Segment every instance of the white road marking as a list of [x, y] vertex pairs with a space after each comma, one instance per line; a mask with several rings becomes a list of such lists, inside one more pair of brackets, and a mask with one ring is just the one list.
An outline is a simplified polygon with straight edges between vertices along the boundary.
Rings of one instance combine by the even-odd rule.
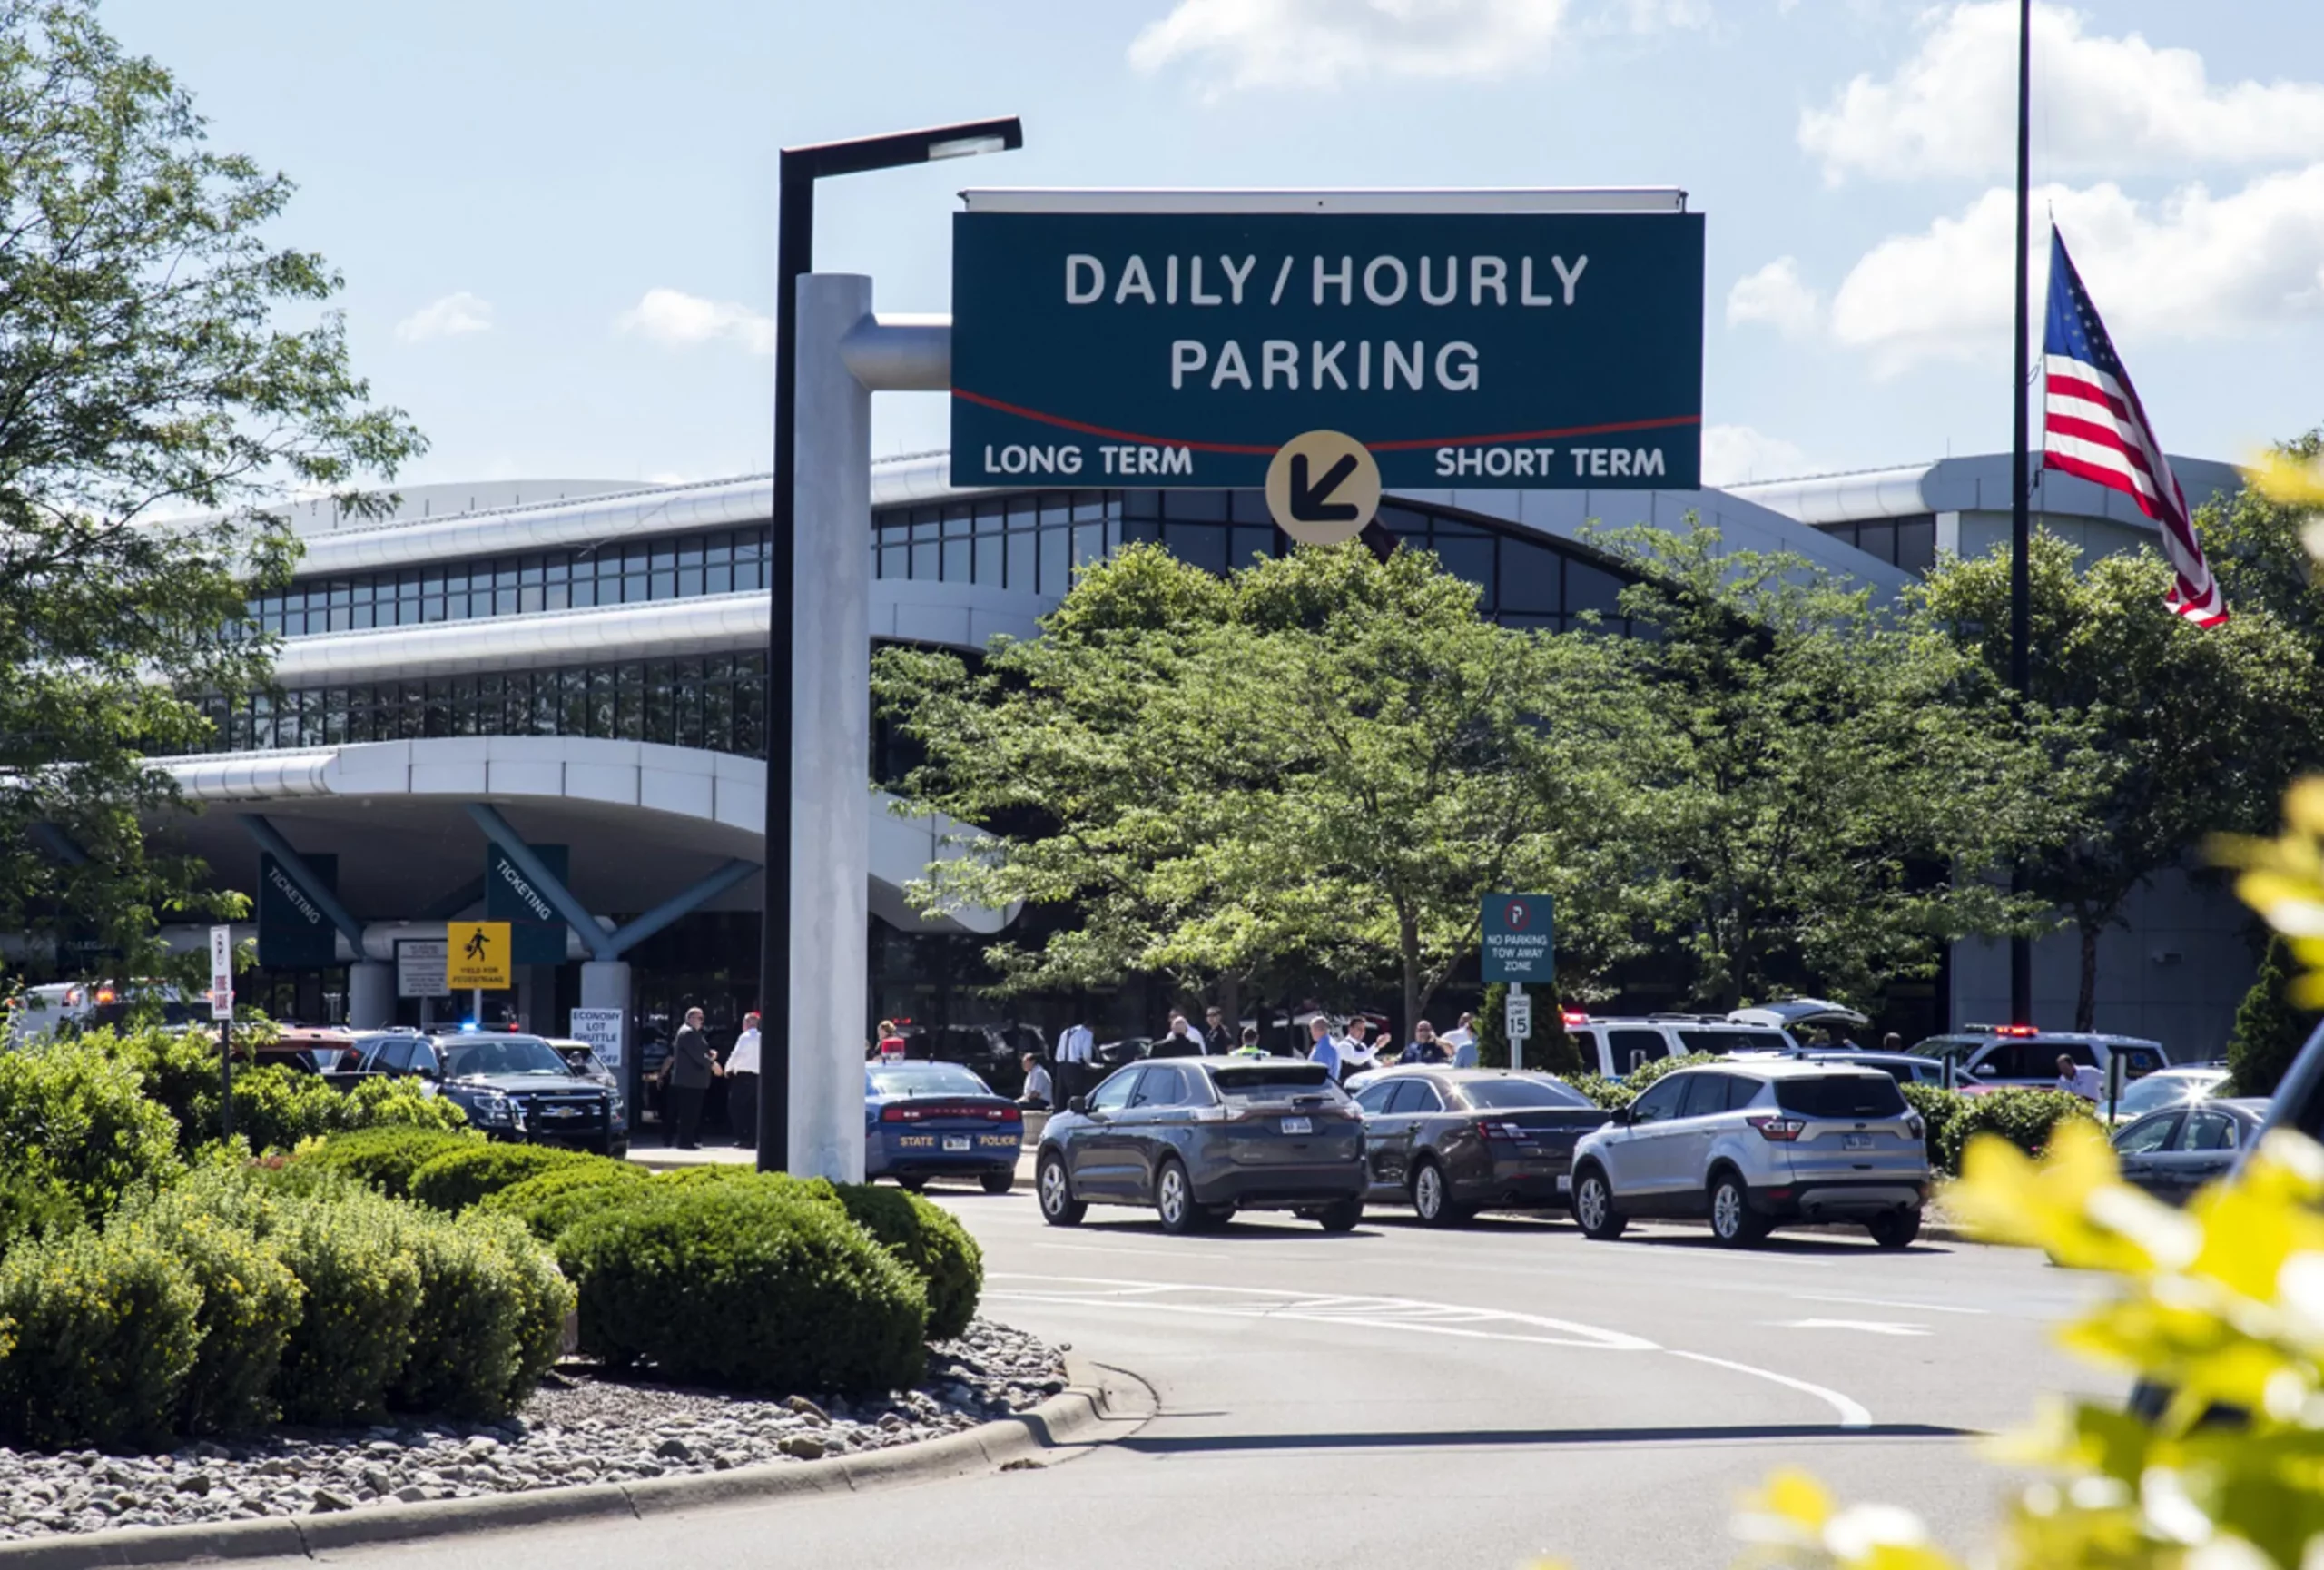
[[1990, 1311], [1984, 1308], [1853, 1296], [1796, 1294], [1792, 1297], [1800, 1301], [1884, 1307], [1963, 1315], [1984, 1316]]
[[[1756, 1366], [1666, 1347], [1630, 1333], [1524, 1313], [1413, 1299], [1367, 1296], [1301, 1294], [1272, 1289], [991, 1272], [987, 1280], [1019, 1284], [984, 1292], [987, 1301], [1017, 1301], [1053, 1306], [1344, 1326], [1517, 1344], [1568, 1347], [1598, 1351], [1659, 1352], [1778, 1384], [1817, 1398], [1834, 1408], [1842, 1427], [1868, 1427], [1873, 1420], [1866, 1407], [1837, 1391]], [[1192, 1300], [1160, 1301], [1166, 1295]], [[1927, 1333], [1919, 1327], [1905, 1333]]]
[[1809, 1318], [1795, 1321], [1771, 1322], [1777, 1328], [1849, 1330], [1875, 1334], [1902, 1337], [1927, 1336], [1932, 1333], [1928, 1327], [1899, 1322], [1818, 1318]]
[[1216, 1260], [1230, 1259], [1229, 1255], [1170, 1249], [1146, 1249], [1094, 1244], [1037, 1242], [1031, 1246], [1048, 1250], [1162, 1258]]
[[1872, 1420], [1868, 1410], [1847, 1397], [1827, 1388], [1756, 1367], [1698, 1353], [1666, 1348], [1669, 1355], [1724, 1368], [1770, 1381], [1815, 1397], [1831, 1405], [1839, 1415], [1839, 1426], [1843, 1427], [1870, 1427]]

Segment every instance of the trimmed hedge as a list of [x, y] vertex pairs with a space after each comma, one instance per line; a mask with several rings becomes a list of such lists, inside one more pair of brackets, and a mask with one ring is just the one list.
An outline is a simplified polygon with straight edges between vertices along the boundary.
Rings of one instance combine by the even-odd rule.
[[582, 1348], [616, 1368], [649, 1363], [662, 1377], [744, 1390], [876, 1392], [914, 1385], [926, 1371], [927, 1296], [919, 1279], [837, 1208], [756, 1182], [656, 1183], [651, 1195], [587, 1218], [565, 1231], [556, 1245], [564, 1271], [577, 1286]]
[[0, 1053], [0, 1148], [15, 1174], [69, 1194], [89, 1221], [100, 1221], [126, 1194], [156, 1190], [178, 1174], [177, 1131], [166, 1111], [147, 1097], [136, 1071], [98, 1051], [70, 1042]]
[[83, 1230], [20, 1247], [0, 1267], [0, 1437], [40, 1447], [148, 1446], [163, 1443], [177, 1417], [200, 1342], [202, 1294], [194, 1271], [152, 1229], [125, 1223], [103, 1233]]
[[0, 1170], [0, 1259], [5, 1259], [20, 1242], [37, 1241], [79, 1229], [87, 1221], [81, 1205], [62, 1183], [53, 1178], [22, 1170]]
[[850, 1218], [911, 1269], [922, 1283], [928, 1304], [927, 1337], [949, 1341], [965, 1332], [977, 1308], [983, 1278], [980, 1249], [952, 1215], [919, 1195], [866, 1184], [836, 1186], [837, 1198]]
[[[458, 1130], [466, 1126], [465, 1113], [455, 1104], [428, 1094], [420, 1081], [384, 1077], [364, 1080], [344, 1091], [314, 1074], [271, 1063], [237, 1067], [234, 1081], [235, 1129], [254, 1150], [292, 1150], [307, 1140], [363, 1128], [400, 1127]], [[222, 1137], [220, 1079], [216, 1042], [206, 1033], [151, 1027], [125, 1032], [97, 1030], [52, 1049], [98, 1053], [137, 1072], [148, 1095], [165, 1108], [175, 1123], [178, 1146], [184, 1156]]]
[[409, 1351], [388, 1394], [389, 1405], [403, 1410], [486, 1419], [506, 1417], [516, 1409], [554, 1361], [572, 1292], [521, 1224], [505, 1216], [472, 1215], [455, 1222], [407, 1210], [400, 1219], [404, 1246], [419, 1271], [419, 1299], [412, 1319]]
[[281, 1408], [290, 1421], [322, 1426], [378, 1422], [385, 1416], [388, 1394], [403, 1370], [413, 1343], [413, 1324], [422, 1303], [423, 1271], [406, 1246], [405, 1206], [352, 1188], [331, 1198], [285, 1199], [268, 1208], [280, 1229], [270, 1237], [305, 1290], [301, 1316], [285, 1353], [276, 1388]]
[[1565, 1076], [1567, 1084], [1600, 1108], [1610, 1112], [1627, 1106], [1636, 1099], [1637, 1090], [1622, 1080], [1606, 1078], [1599, 1074], [1586, 1072]]
[[596, 1159], [584, 1152], [535, 1145], [475, 1142], [438, 1155], [415, 1170], [409, 1180], [409, 1197], [417, 1202], [450, 1214], [467, 1210], [488, 1196], [546, 1171], [573, 1166]]
[[1647, 1061], [1625, 1076], [1624, 1081], [1635, 1096], [1669, 1074], [1682, 1069], [1718, 1065], [1725, 1060], [1717, 1054], [1691, 1053]]
[[175, 1427], [182, 1432], [240, 1431], [264, 1426], [278, 1416], [273, 1387], [291, 1337], [300, 1324], [305, 1290], [273, 1246], [255, 1235], [246, 1225], [206, 1204], [202, 1190], [191, 1186], [167, 1194], [141, 1218], [159, 1239], [186, 1265], [201, 1292], [198, 1350], [177, 1406]]
[[335, 1135], [298, 1158], [300, 1166], [342, 1173], [392, 1198], [408, 1198], [412, 1174], [430, 1160], [453, 1151], [480, 1146], [484, 1138], [478, 1132], [386, 1126]]
[[1945, 1170], [1958, 1173], [1962, 1151], [1979, 1135], [1997, 1135], [2031, 1155], [2039, 1155], [2047, 1149], [2057, 1123], [2077, 1120], [2096, 1123], [2099, 1119], [2091, 1103], [2070, 1092], [2038, 1087], [2009, 1087], [1977, 1094], [1960, 1094], [1960, 1114], [1946, 1126]]
[[1959, 1142], [1955, 1125], [1964, 1114], [1964, 1102], [1973, 1099], [1936, 1084], [1905, 1083], [1900, 1087], [1908, 1105], [1923, 1118], [1925, 1126], [1925, 1143], [1931, 1170], [1957, 1176]]
[[515, 1216], [542, 1242], [551, 1242], [568, 1227], [594, 1212], [645, 1193], [655, 1181], [645, 1169], [625, 1161], [593, 1157], [586, 1162], [548, 1170], [506, 1188], [480, 1201], [479, 1210]]

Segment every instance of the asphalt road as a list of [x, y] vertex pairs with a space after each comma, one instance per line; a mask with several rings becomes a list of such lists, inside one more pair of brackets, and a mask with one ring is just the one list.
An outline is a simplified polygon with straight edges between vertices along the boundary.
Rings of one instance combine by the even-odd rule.
[[1495, 1219], [1451, 1233], [1379, 1213], [1349, 1236], [1282, 1218], [1239, 1221], [1221, 1234], [1170, 1239], [1142, 1212], [1095, 1210], [1078, 1230], [1046, 1228], [1024, 1190], [1009, 1196], [943, 1195], [987, 1249], [989, 1315], [1071, 1343], [1083, 1357], [1134, 1374], [1158, 1404], [1154, 1418], [1128, 1437], [1037, 1470], [680, 1516], [349, 1552], [331, 1560], [409, 1570], [550, 1563], [561, 1570], [909, 1564], [920, 1570], [1297, 1570], [1443, 1563], [1517, 1568], [1546, 1554], [1584, 1570], [1722, 1566], [1736, 1556], [1727, 1526], [1737, 1493], [1784, 1464], [1805, 1466], [1846, 1496], [1915, 1506], [1956, 1547], [1974, 1543], [1994, 1514], [2004, 1479], [1972, 1451], [1977, 1436], [2023, 1421], [2038, 1389], [2113, 1389], [2051, 1348], [2047, 1331], [2091, 1287], [2026, 1251], [1936, 1242], [1890, 1255], [1851, 1235], [1799, 1234], [1748, 1253], [1719, 1250], [1699, 1229], [1642, 1227], [1619, 1244], [1590, 1243], [1567, 1223]]

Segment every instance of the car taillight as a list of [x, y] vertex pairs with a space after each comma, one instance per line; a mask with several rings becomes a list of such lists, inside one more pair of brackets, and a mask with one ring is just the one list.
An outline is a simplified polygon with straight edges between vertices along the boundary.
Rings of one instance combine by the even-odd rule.
[[1519, 1140], [1524, 1137], [1524, 1131], [1516, 1124], [1505, 1121], [1480, 1121], [1474, 1125], [1476, 1132], [1482, 1137], [1489, 1140]]
[[1913, 1139], [1925, 1139], [1925, 1125], [1920, 1115], [1915, 1112], [1908, 1113], [1905, 1121], [1907, 1131]]
[[1233, 1103], [1225, 1103], [1216, 1105], [1198, 1106], [1191, 1110], [1191, 1120], [1197, 1122], [1230, 1122], [1248, 1120], [1254, 1114], [1247, 1106]]
[[1004, 1108], [988, 1110], [988, 1116], [994, 1121], [1005, 1123], [1022, 1123], [1022, 1109], [1013, 1106]]
[[1771, 1141], [1788, 1142], [1797, 1140], [1807, 1126], [1804, 1121], [1791, 1118], [1761, 1115], [1748, 1117], [1747, 1121], [1759, 1132], [1763, 1138]]
[[881, 1121], [890, 1122], [908, 1122], [921, 1121], [926, 1114], [923, 1109], [903, 1104], [890, 1104], [881, 1109]]

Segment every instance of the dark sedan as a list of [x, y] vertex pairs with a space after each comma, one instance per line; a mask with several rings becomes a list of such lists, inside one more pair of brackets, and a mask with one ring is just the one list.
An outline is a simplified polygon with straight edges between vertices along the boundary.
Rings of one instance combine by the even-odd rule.
[[1203, 1056], [1137, 1063], [1114, 1071], [1088, 1096], [1076, 1098], [1045, 1127], [1037, 1164], [1037, 1192], [1045, 1219], [1058, 1226], [1077, 1225], [1091, 1203], [1152, 1206], [1167, 1231], [1183, 1234], [1224, 1222], [1239, 1209], [1289, 1209], [1335, 1232], [1348, 1230], [1361, 1219], [1364, 1183], [1362, 1114], [1322, 1066], [1300, 1060]]
[[2153, 1112], [2120, 1129], [2112, 1139], [2124, 1180], [2171, 1204], [2182, 1204], [2203, 1184], [2229, 1173], [2243, 1148], [2255, 1141], [2269, 1115], [2270, 1101], [2264, 1098], [2208, 1100]]
[[1544, 1073], [1491, 1070], [1455, 1070], [1417, 1067], [1369, 1076], [1355, 1098], [1364, 1115], [1368, 1203], [1409, 1205], [1430, 1225], [1459, 1225], [1487, 1206], [1531, 1209], [1569, 1205], [1572, 1150], [1582, 1135], [1607, 1123], [1608, 1114], [1566, 1083]]

